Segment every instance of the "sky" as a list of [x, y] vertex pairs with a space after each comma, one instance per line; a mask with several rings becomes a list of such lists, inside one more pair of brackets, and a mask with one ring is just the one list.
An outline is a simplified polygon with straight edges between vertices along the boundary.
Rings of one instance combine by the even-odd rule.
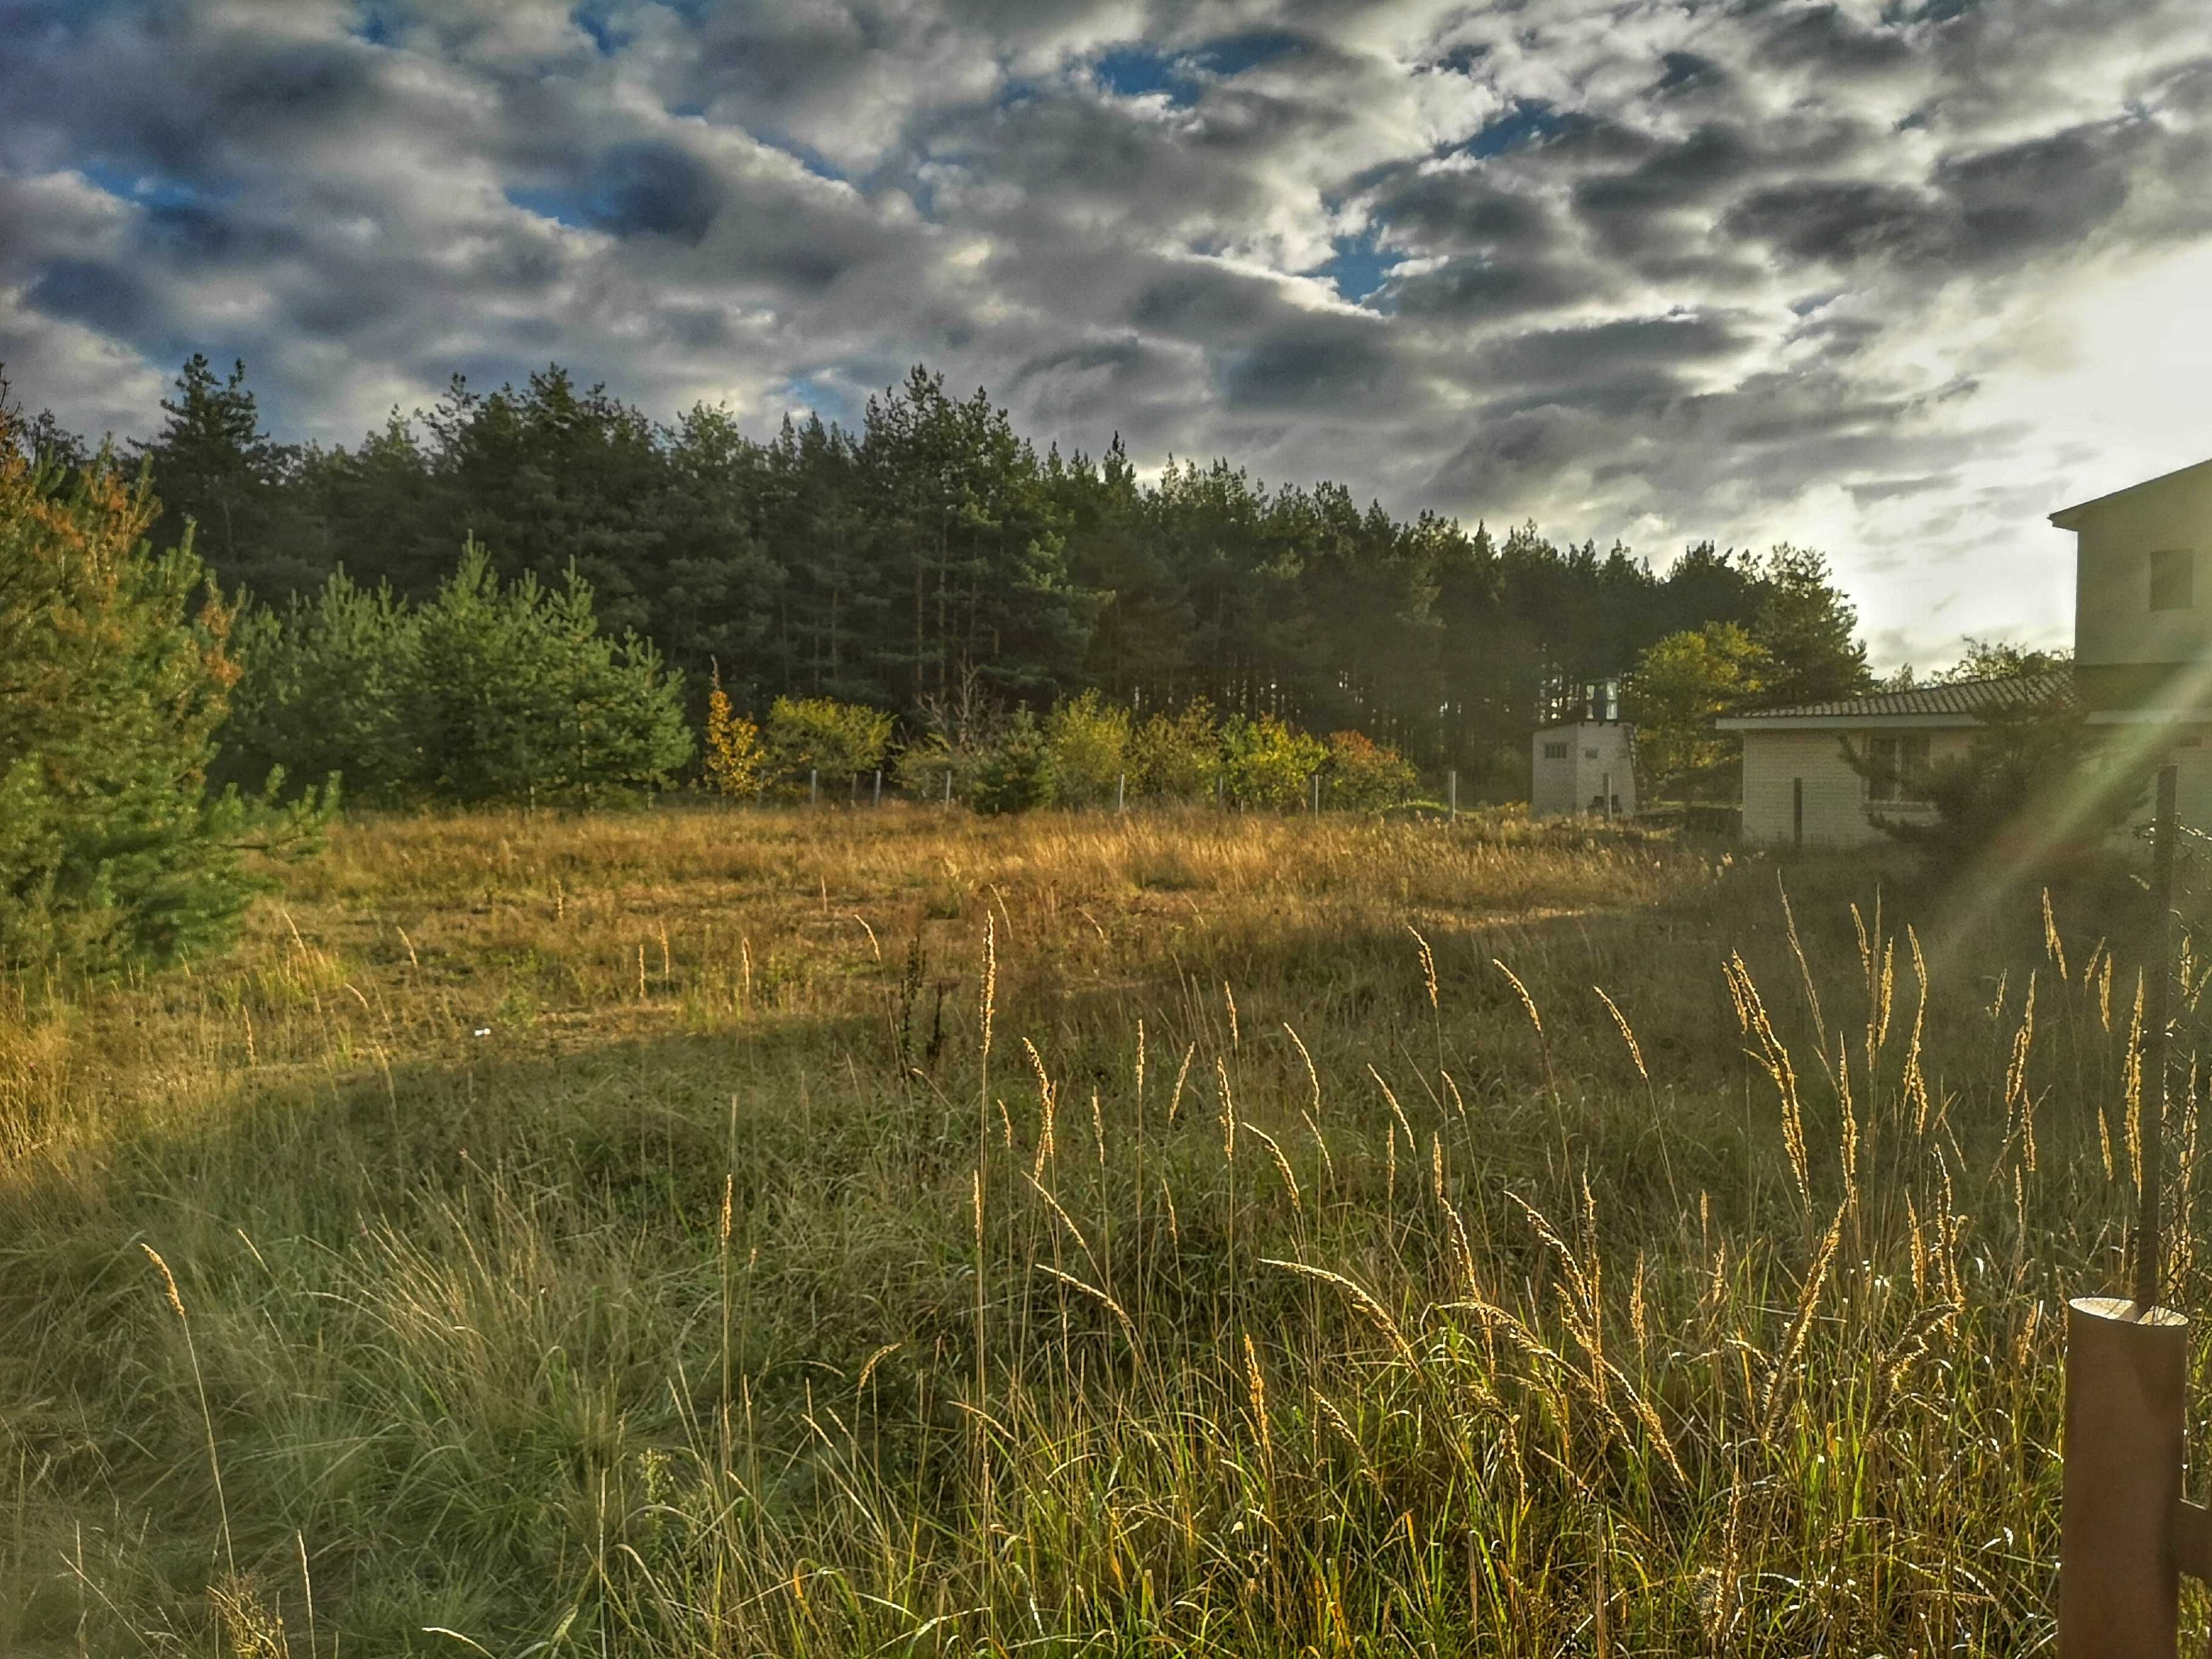
[[2045, 521], [2056, 507], [2212, 455], [2212, 25], [2200, 0], [1496, 0], [1496, 3], [1199, 0], [0, 0], [0, 362], [19, 401], [89, 433], [144, 435], [183, 357], [242, 358], [278, 435], [343, 443], [434, 398], [456, 371], [485, 389], [556, 361], [665, 418], [704, 400], [765, 434], [789, 410], [848, 420], [917, 361], [994, 395], [1034, 438], [1097, 454], [1118, 431], [1139, 465], [1225, 455], [1267, 482], [1335, 480], [1388, 506], [1628, 545], [1661, 568], [1690, 540], [1820, 547], [1858, 602], [1876, 665], [1949, 661], [1965, 635], [2063, 644], [2072, 634], [2072, 539]]

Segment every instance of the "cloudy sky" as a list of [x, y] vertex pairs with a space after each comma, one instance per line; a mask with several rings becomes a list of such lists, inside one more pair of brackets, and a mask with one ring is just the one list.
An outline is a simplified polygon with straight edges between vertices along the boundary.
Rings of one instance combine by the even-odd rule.
[[1963, 633], [2062, 641], [2071, 633], [2070, 540], [2043, 522], [2056, 506], [2212, 454], [2212, 27], [2199, 0], [1496, 0], [1496, 3], [1048, 0], [0, 0], [0, 358], [20, 399], [92, 432], [142, 433], [183, 356], [243, 356], [280, 433], [350, 442], [392, 407], [425, 404], [455, 370], [491, 385], [556, 360], [665, 416], [704, 398], [765, 429], [793, 407], [843, 417], [915, 360], [993, 392], [1033, 434], [1096, 452], [1118, 429], [1140, 462], [1226, 453], [1268, 480], [1334, 477], [1389, 504], [1628, 544], [1661, 564], [1689, 538], [1822, 545], [1858, 597], [1880, 663], [1945, 660]]

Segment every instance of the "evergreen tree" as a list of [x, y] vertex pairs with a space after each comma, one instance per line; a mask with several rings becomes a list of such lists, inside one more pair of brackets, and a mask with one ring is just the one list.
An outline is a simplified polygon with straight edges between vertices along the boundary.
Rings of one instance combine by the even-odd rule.
[[1782, 707], [1863, 696], [1875, 688], [1863, 647], [1856, 637], [1857, 611], [1832, 583], [1825, 557], [1816, 551], [1785, 544], [1774, 547], [1760, 570], [1762, 596], [1748, 631], [1770, 663], [1759, 696], [1764, 707]]
[[150, 467], [164, 511], [157, 526], [171, 539], [179, 538], [187, 521], [198, 526], [195, 544], [222, 585], [275, 597], [313, 584], [326, 568], [314, 558], [307, 526], [288, 488], [299, 455], [262, 429], [256, 397], [246, 384], [246, 365], [237, 361], [228, 376], [219, 380], [204, 355], [196, 354], [185, 362], [174, 384], [175, 395], [160, 404], [167, 418], [154, 441], [131, 446]]
[[456, 571], [415, 618], [412, 656], [398, 701], [401, 721], [416, 760], [416, 787], [431, 799], [466, 803], [507, 800], [605, 804], [660, 787], [692, 757], [693, 736], [683, 716], [680, 682], [665, 669], [657, 649], [634, 631], [613, 637], [599, 628], [592, 589], [572, 566], [559, 590], [545, 588], [528, 572], [510, 585], [501, 584], [481, 544], [470, 543]]
[[340, 569], [312, 598], [293, 594], [281, 609], [249, 604], [236, 629], [237, 653], [243, 668], [223, 738], [222, 776], [252, 787], [277, 769], [303, 781], [339, 777], [349, 797], [380, 805], [403, 804], [420, 795], [420, 744], [403, 717], [419, 675], [417, 616], [388, 583], [365, 590]]
[[[208, 580], [186, 532], [172, 550], [156, 556], [143, 538], [161, 513], [144, 477], [127, 484], [106, 450], [66, 481], [58, 462], [27, 459], [17, 417], [0, 403], [0, 965], [53, 961], [100, 971], [136, 961], [165, 962], [226, 942], [257, 884], [245, 870], [241, 842], [264, 817], [233, 791], [210, 797], [205, 775], [237, 671], [228, 644], [233, 614]], [[262, 823], [289, 847], [309, 845], [321, 806], [310, 800], [284, 824]]]

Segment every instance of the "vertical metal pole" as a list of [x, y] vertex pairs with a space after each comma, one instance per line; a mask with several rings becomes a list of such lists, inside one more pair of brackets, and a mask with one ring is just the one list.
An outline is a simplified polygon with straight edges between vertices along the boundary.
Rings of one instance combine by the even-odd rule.
[[873, 794], [873, 805], [879, 807], [881, 804], [883, 784], [883, 771], [879, 767], [874, 773]]
[[818, 785], [819, 781], [818, 769], [810, 769], [810, 806], [818, 805]]
[[1126, 811], [1126, 773], [1117, 775], [1116, 811], [1119, 814]]
[[944, 801], [948, 807], [952, 802], [952, 770], [948, 768], [945, 775]]
[[1795, 849], [1802, 851], [1803, 845], [1804, 826], [1803, 796], [1803, 781], [1801, 776], [1792, 779], [1793, 791], [1792, 846]]
[[848, 785], [848, 804], [857, 805], [857, 784], [858, 775], [856, 772], [850, 775]]
[[1448, 775], [1448, 821], [1455, 822], [1456, 815], [1457, 775], [1455, 769], [1451, 769]]
[[2133, 1297], [2140, 1311], [2156, 1308], [2161, 1303], [2163, 1259], [2161, 1226], [2163, 1121], [2166, 1098], [2170, 1021], [2171, 933], [2178, 767], [2169, 763], [2158, 773], [2150, 898], [2154, 911], [2149, 932], [2145, 995], [2144, 1051], [2141, 1072], [2141, 1183]]
[[1310, 811], [1313, 814], [1318, 815], [1321, 780], [1317, 772], [1310, 776]]

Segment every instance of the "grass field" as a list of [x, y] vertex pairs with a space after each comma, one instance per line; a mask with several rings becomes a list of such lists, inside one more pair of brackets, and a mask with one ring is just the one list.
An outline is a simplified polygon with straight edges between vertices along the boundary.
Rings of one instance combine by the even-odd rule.
[[[278, 1655], [2027, 1653], [2051, 1640], [2062, 1298], [2117, 1287], [2132, 1121], [2127, 1060], [2136, 979], [2125, 894], [2000, 895], [1966, 915], [1880, 858], [1776, 862], [1716, 848], [1515, 823], [1042, 816], [1006, 821], [890, 810], [359, 822], [259, 907], [234, 957], [138, 986], [0, 991], [0, 1651]], [[2169, 1137], [2189, 1169], [2198, 1124], [2194, 1087]], [[2185, 1306], [2205, 1289], [2190, 1231], [2178, 1272]]]

